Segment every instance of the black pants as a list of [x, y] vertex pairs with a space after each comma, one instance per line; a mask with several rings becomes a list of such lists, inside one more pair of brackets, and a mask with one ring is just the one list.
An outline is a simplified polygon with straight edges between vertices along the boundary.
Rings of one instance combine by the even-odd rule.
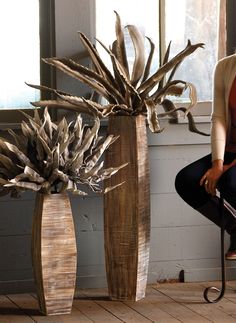
[[[204, 186], [200, 186], [200, 179], [204, 174], [212, 165], [211, 158], [211, 154], [210, 154], [192, 163], [181, 170], [177, 175], [175, 181], [175, 187], [177, 192], [185, 202], [191, 206], [195, 209], [197, 209], [201, 207], [211, 199], [211, 195], [206, 192]], [[220, 191], [221, 195], [232, 207], [236, 209], [236, 166], [233, 166], [222, 175], [219, 180], [216, 188]], [[227, 164], [231, 163], [236, 157], [236, 153], [226, 152], [224, 158], [224, 163]]]

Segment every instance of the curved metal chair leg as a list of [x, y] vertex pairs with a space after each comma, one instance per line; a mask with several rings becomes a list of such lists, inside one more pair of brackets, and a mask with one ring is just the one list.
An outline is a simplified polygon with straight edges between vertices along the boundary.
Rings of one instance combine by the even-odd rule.
[[[224, 200], [221, 196], [220, 198], [220, 204], [221, 224], [221, 285], [221, 289], [217, 288], [213, 286], [206, 288], [203, 295], [205, 300], [209, 303], [216, 303], [223, 298], [223, 297], [225, 293], [226, 281], [225, 268], [225, 264], [224, 245], [224, 234], [225, 230], [224, 217]], [[211, 299], [208, 295], [210, 291], [218, 292], [219, 294], [215, 299]]]

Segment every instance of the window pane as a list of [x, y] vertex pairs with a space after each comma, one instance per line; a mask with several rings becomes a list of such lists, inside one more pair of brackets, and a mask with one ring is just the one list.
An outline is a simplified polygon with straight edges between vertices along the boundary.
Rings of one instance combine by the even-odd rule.
[[2, 44], [0, 54], [0, 69], [1, 73], [0, 82], [0, 108], [21, 108], [30, 107], [30, 101], [35, 101], [39, 99], [39, 91], [30, 88], [24, 83], [27, 82], [36, 84], [40, 84], [40, 66], [39, 19], [39, 0], [8, 0], [0, 2], [0, 38]]
[[[129, 24], [136, 25], [143, 35], [150, 37], [156, 46], [156, 51], [153, 60], [153, 69], [156, 69], [159, 64], [159, 0], [148, 0], [144, 7], [144, 2], [140, 0], [96, 0], [96, 37], [100, 40], [107, 46], [111, 45], [115, 38], [115, 17], [114, 10], [117, 11], [120, 16], [123, 27]], [[134, 59], [134, 53], [133, 46], [127, 31], [125, 33], [127, 55], [131, 69]], [[109, 59], [106, 53], [98, 45], [98, 49], [103, 59], [108, 61]], [[147, 56], [150, 48], [148, 41], [146, 40]]]
[[218, 30], [219, 0], [165, 0], [165, 39], [167, 45], [171, 39], [172, 41], [172, 54], [174, 55], [185, 47], [189, 38], [193, 44], [194, 43], [203, 42], [205, 45], [205, 49], [199, 49], [185, 60], [177, 72], [175, 78], [180, 79], [194, 83], [197, 89], [198, 97], [198, 101], [208, 101], [212, 99], [212, 79], [214, 66], [217, 60], [218, 53], [217, 52]]

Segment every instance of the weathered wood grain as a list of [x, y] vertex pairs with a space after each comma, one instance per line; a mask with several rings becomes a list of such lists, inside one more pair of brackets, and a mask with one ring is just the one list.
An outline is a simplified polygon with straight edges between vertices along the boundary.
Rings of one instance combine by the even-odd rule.
[[75, 287], [76, 274], [77, 256], [76, 244], [73, 217], [71, 211], [70, 202], [67, 194], [52, 194], [48, 195], [39, 193], [36, 197], [35, 212], [33, 222], [32, 245], [32, 255], [35, 278], [40, 308], [45, 315], [50, 315], [70, 313], [72, 305]]
[[114, 144], [110, 146], [106, 154], [105, 159], [106, 168], [119, 165], [128, 161], [129, 165], [123, 169], [105, 183], [106, 186], [115, 185], [121, 182], [125, 181], [124, 185], [106, 194], [104, 198], [104, 226], [105, 246], [106, 268], [109, 293], [112, 299], [118, 299], [139, 300], [145, 296], [149, 258], [150, 230], [150, 211], [149, 166], [147, 148], [147, 140], [145, 119], [142, 115], [135, 117], [126, 116], [116, 117], [109, 117], [108, 133], [121, 136]]

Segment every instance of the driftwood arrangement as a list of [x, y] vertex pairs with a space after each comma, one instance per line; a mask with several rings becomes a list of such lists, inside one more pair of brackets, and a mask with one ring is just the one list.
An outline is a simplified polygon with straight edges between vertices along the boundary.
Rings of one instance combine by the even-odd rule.
[[[37, 89], [53, 92], [58, 98], [58, 100], [47, 100], [31, 103], [36, 106], [41, 107], [60, 108], [93, 114], [101, 118], [114, 115], [125, 116], [135, 116], [143, 113], [147, 118], [150, 130], [155, 133], [163, 131], [158, 120], [165, 117], [176, 118], [178, 111], [182, 111], [188, 117], [189, 125], [189, 130], [196, 133], [204, 134], [196, 128], [193, 118], [190, 111], [197, 101], [196, 91], [194, 85], [188, 82], [181, 80], [174, 80], [175, 71], [187, 56], [191, 55], [196, 49], [203, 47], [202, 43], [193, 45], [188, 41], [187, 46], [179, 53], [169, 60], [171, 45], [170, 43], [168, 47], [162, 63], [156, 71], [150, 76], [150, 72], [153, 61], [153, 56], [155, 48], [155, 44], [147, 37], [150, 44], [150, 51], [146, 60], [145, 53], [144, 38], [136, 26], [132, 25], [126, 26], [133, 44], [135, 55], [134, 62], [132, 68], [128, 65], [128, 61], [126, 51], [124, 33], [119, 15], [116, 12], [116, 38], [111, 47], [107, 48], [99, 39], [97, 41], [107, 53], [112, 63], [112, 71], [108, 69], [105, 62], [101, 59], [97, 50], [90, 41], [83, 33], [79, 33], [80, 38], [91, 59], [92, 67], [88, 68], [68, 58], [50, 58], [44, 59], [44, 62], [53, 66], [72, 77], [83, 83], [88, 85], [98, 94], [105, 99], [109, 103], [101, 105], [91, 98], [90, 100], [61, 91], [43, 86], [29, 85]], [[186, 108], [177, 108], [173, 102], [167, 97], [172, 96], [181, 96], [188, 87], [189, 91], [190, 105]], [[160, 107], [164, 108], [164, 112]]]
[[1, 196], [9, 193], [14, 197], [26, 190], [31, 190], [37, 192], [36, 196], [32, 235], [32, 259], [39, 304], [41, 312], [47, 315], [63, 314], [71, 312], [76, 280], [77, 252], [75, 232], [69, 197], [65, 192], [69, 191], [82, 196], [87, 195], [86, 187], [97, 193], [106, 193], [123, 183], [103, 188], [102, 182], [116, 173], [127, 164], [120, 165], [120, 166], [105, 168], [101, 159], [104, 152], [117, 140], [118, 136], [110, 135], [105, 138], [98, 135], [100, 124], [99, 118], [95, 117], [93, 126], [84, 125], [80, 114], [71, 124], [64, 118], [58, 123], [53, 122], [46, 107], [42, 119], [36, 109], [33, 117], [25, 115], [27, 121], [22, 121], [20, 134], [9, 129], [10, 140], [0, 138], [0, 172]]
[[99, 117], [94, 119], [94, 125], [90, 127], [82, 122], [82, 118], [79, 114], [75, 121], [68, 124], [65, 117], [57, 124], [51, 120], [50, 116], [46, 108], [42, 120], [36, 109], [33, 118], [27, 115], [28, 123], [24, 120], [21, 125], [21, 133], [18, 134], [9, 129], [12, 140], [6, 141], [6, 139], [0, 138], [0, 175], [1, 193], [2, 195], [10, 193], [13, 197], [25, 190], [30, 190], [46, 194], [55, 191], [59, 193], [66, 191], [70, 191], [79, 195], [88, 195], [84, 188], [88, 185], [94, 192], [101, 193], [105, 193], [115, 187], [109, 187], [104, 191], [101, 185], [103, 180], [110, 177], [125, 165], [104, 169], [101, 157], [106, 149], [118, 138], [112, 135], [105, 138], [98, 136], [98, 132], [100, 125]]
[[[176, 119], [180, 110], [188, 118], [189, 130], [198, 134], [207, 135], [197, 129], [190, 110], [194, 107], [197, 101], [196, 91], [194, 85], [182, 80], [174, 79], [176, 70], [185, 59], [199, 48], [203, 47], [203, 43], [193, 44], [189, 41], [184, 49], [170, 59], [171, 44], [169, 44], [163, 60], [153, 74], [151, 73], [155, 48], [155, 44], [147, 37], [150, 47], [149, 55], [145, 57], [146, 50], [143, 36], [135, 25], [126, 26], [135, 53], [132, 67], [128, 62], [124, 32], [119, 15], [115, 12], [116, 16], [115, 32], [116, 30], [116, 38], [109, 49], [100, 40], [96, 40], [111, 61], [111, 70], [107, 68], [106, 62], [102, 60], [97, 50], [90, 41], [83, 33], [79, 33], [80, 39], [91, 60], [91, 68], [85, 67], [71, 59], [58, 57], [44, 59], [45, 63], [51, 65], [70, 76], [91, 87], [94, 92], [90, 99], [85, 98], [61, 91], [43, 86], [29, 85], [37, 89], [51, 92], [58, 98], [54, 100], [47, 100], [31, 103], [38, 107], [61, 108], [90, 114], [99, 118], [108, 117], [108, 134], [120, 135], [120, 141], [109, 147], [105, 154], [106, 167], [110, 168], [113, 165], [128, 163], [130, 164], [111, 179], [106, 181], [105, 186], [117, 186], [121, 182], [125, 182], [120, 189], [118, 195], [113, 192], [108, 192], [104, 199], [104, 223], [106, 264], [109, 293], [112, 299], [126, 299], [137, 300], [144, 297], [147, 278], [149, 255], [150, 221], [149, 171], [146, 130], [146, 120], [152, 133], [159, 133], [163, 131], [160, 122], [161, 118]], [[170, 97], [175, 96], [180, 96], [188, 89], [189, 99], [189, 106], [177, 108]], [[94, 98], [99, 97], [105, 99], [106, 104], [101, 104]]]

